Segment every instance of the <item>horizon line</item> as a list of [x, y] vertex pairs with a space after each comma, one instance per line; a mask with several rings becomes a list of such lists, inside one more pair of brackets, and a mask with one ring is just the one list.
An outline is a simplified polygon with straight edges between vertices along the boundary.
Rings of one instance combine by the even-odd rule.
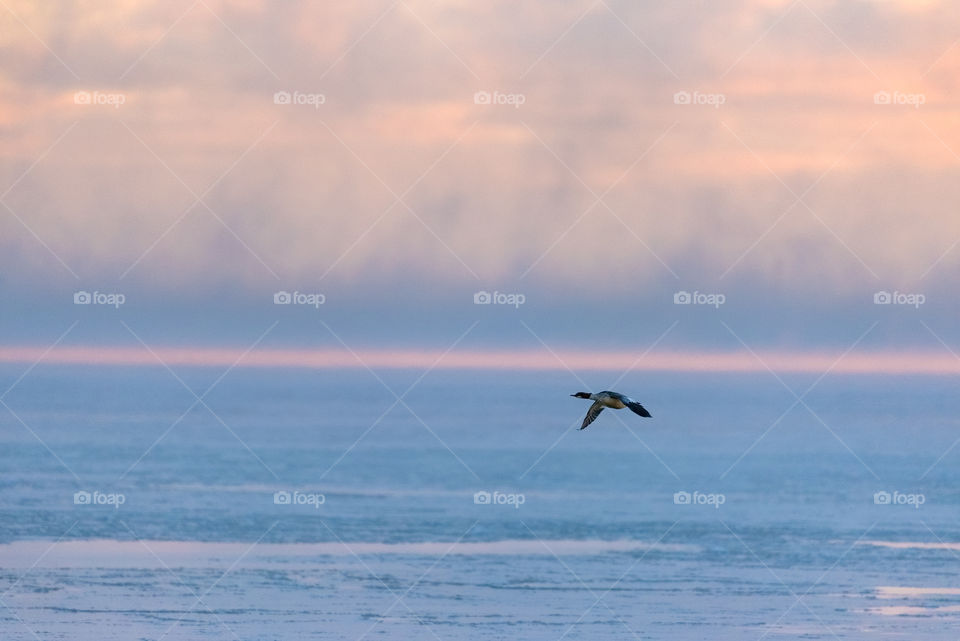
[[589, 370], [687, 372], [696, 373], [743, 373], [772, 371], [789, 373], [900, 374], [960, 375], [960, 358], [950, 353], [877, 351], [861, 352], [731, 351], [657, 351], [646, 353], [602, 352], [578, 350], [481, 350], [316, 348], [309, 349], [274, 348], [249, 350], [237, 348], [182, 347], [123, 347], [69, 346], [45, 347], [0, 345], [0, 364], [41, 364], [104, 366], [165, 366], [332, 369], [445, 369], [505, 371]]

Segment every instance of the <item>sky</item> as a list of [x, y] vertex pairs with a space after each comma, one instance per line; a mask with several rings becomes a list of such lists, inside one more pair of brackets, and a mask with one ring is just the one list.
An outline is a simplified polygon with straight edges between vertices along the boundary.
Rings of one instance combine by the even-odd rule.
[[957, 118], [960, 5], [936, 0], [679, 2], [597, 1], [537, 3], [395, 0], [341, 3], [255, 0], [2, 1], [0, 15], [0, 361], [87, 354], [92, 361], [134, 348], [175, 358], [179, 348], [218, 349], [362, 352], [387, 364], [390, 349], [420, 354], [418, 364], [453, 348], [477, 355], [525, 350], [557, 364], [584, 354], [689, 354], [755, 361], [817, 353], [817, 369], [848, 353], [879, 354], [879, 364], [930, 359], [937, 372], [960, 361], [960, 307], [955, 296], [960, 256], [960, 122]]

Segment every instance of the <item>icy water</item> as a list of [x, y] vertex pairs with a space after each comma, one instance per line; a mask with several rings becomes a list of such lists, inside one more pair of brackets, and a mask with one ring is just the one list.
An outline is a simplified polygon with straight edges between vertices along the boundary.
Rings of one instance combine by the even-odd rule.
[[628, 375], [614, 388], [642, 399], [654, 419], [608, 410], [585, 432], [576, 431], [588, 404], [568, 394], [613, 386], [619, 374], [525, 373], [423, 372], [236, 370], [178, 369], [175, 376], [161, 368], [71, 368], [40, 366], [18, 383], [23, 367], [0, 369], [0, 390], [14, 385], [0, 408], [0, 638], [6, 640], [263, 639], [955, 639], [960, 628], [960, 445], [960, 404], [954, 379], [869, 376], [785, 376], [781, 385], [772, 375]]

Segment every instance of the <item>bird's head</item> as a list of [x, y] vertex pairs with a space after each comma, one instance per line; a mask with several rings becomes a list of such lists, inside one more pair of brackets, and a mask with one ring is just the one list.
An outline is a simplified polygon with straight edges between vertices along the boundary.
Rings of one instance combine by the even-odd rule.
[[579, 392], [570, 396], [585, 399], [589, 399], [590, 397], [590, 393], [586, 392]]

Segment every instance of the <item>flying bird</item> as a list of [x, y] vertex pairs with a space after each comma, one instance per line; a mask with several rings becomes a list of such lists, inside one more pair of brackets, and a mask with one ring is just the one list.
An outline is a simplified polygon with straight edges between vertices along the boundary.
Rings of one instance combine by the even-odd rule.
[[636, 414], [642, 417], [651, 417], [651, 415], [640, 403], [620, 393], [609, 391], [604, 391], [594, 394], [586, 392], [579, 392], [570, 396], [578, 398], [593, 400], [594, 402], [590, 407], [586, 415], [580, 428], [581, 431], [586, 428], [597, 418], [604, 408], [619, 409], [628, 408]]

